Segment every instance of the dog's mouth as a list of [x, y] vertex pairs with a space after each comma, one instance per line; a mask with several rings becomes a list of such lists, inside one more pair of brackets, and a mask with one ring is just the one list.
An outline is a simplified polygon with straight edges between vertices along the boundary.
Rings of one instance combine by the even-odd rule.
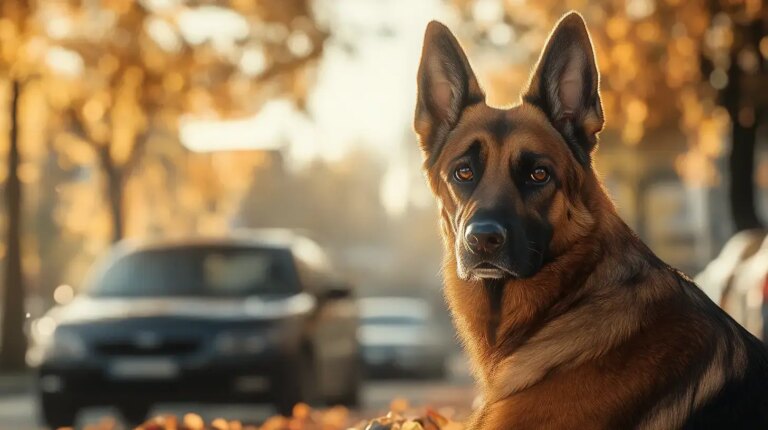
[[470, 276], [480, 279], [493, 279], [516, 278], [520, 277], [517, 273], [511, 270], [494, 264], [489, 262], [483, 262], [473, 267], [470, 271]]

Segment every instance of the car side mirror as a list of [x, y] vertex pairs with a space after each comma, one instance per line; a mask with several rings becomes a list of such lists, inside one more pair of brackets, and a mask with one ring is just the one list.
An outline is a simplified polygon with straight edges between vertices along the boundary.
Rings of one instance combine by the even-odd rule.
[[351, 286], [345, 283], [341, 282], [335, 282], [329, 284], [324, 288], [320, 298], [327, 300], [336, 300], [349, 298], [353, 296], [353, 290]]

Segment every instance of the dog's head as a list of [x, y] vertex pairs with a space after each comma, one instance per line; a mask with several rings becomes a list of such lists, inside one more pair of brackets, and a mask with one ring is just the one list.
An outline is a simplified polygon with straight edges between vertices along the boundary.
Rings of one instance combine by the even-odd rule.
[[598, 84], [599, 78], [590, 38], [583, 19], [576, 13], [570, 13], [560, 20], [551, 34], [519, 104], [508, 109], [498, 109], [489, 106], [466, 57], [456, 39], [444, 25], [433, 21], [427, 27], [418, 78], [418, 96], [414, 124], [425, 159], [425, 168], [430, 185], [439, 202], [446, 245], [455, 254], [457, 274], [463, 279], [527, 278], [537, 273], [547, 260], [561, 252], [579, 235], [584, 235], [592, 219], [583, 202], [582, 183], [591, 166], [591, 158], [603, 120]]

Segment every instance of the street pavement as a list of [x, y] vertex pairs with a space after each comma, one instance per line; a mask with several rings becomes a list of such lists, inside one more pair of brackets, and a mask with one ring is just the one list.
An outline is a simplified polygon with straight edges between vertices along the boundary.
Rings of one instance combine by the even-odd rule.
[[[459, 417], [468, 410], [474, 399], [474, 391], [471, 380], [459, 363], [446, 380], [403, 380], [367, 381], [363, 393], [363, 403], [361, 409], [354, 414], [363, 417], [375, 417], [385, 414], [393, 399], [404, 399], [414, 406], [426, 406], [433, 407], [449, 415], [455, 412]], [[35, 401], [30, 389], [0, 391], [0, 430], [43, 430], [37, 422]], [[188, 412], [196, 412], [208, 421], [221, 417], [240, 420], [247, 423], [257, 423], [274, 413], [272, 409], [266, 406], [216, 406], [186, 404], [182, 405], [160, 405], [153, 410], [153, 415], [171, 413], [180, 416]], [[86, 410], [80, 414], [78, 427], [96, 423], [105, 417], [114, 415], [110, 409], [100, 408]]]
[[[410, 404], [416, 406], [431, 406], [445, 410], [465, 410], [473, 401], [473, 389], [464, 381], [449, 381], [399, 380], [397, 381], [372, 381], [367, 383], [363, 395], [363, 407], [358, 415], [372, 417], [385, 414], [392, 399], [407, 399]], [[172, 413], [180, 416], [188, 412], [198, 413], [209, 421], [219, 416], [254, 423], [262, 421], [274, 412], [267, 406], [231, 406], [217, 407], [202, 405], [161, 405], [153, 410], [154, 414]], [[36, 410], [33, 396], [28, 392], [0, 396], [0, 430], [37, 430], [44, 429], [35, 422]], [[96, 423], [103, 418], [112, 414], [112, 410], [101, 408], [87, 410], [81, 413], [79, 426]]]

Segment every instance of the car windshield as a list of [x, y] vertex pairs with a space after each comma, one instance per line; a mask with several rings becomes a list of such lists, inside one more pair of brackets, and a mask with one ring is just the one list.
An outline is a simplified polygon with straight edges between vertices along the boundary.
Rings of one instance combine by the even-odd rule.
[[111, 264], [92, 284], [90, 295], [101, 297], [158, 297], [181, 296], [225, 297], [242, 297], [252, 295], [279, 295], [295, 293], [299, 288], [288, 250], [251, 248], [234, 246], [201, 247], [197, 246], [139, 251], [123, 256]]

